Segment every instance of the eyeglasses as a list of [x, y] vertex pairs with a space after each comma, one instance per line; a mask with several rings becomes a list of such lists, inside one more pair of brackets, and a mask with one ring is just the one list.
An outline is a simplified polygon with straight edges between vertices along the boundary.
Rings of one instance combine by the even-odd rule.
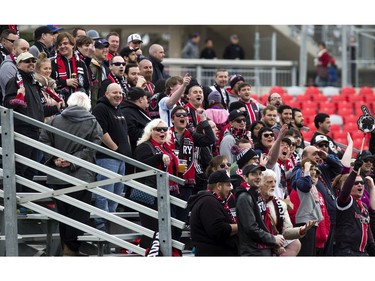
[[20, 62], [27, 63], [36, 63], [36, 59], [34, 58], [30, 58], [22, 61]]
[[176, 113], [175, 116], [180, 118], [181, 117], [186, 117], [189, 115], [186, 113]]
[[156, 127], [152, 129], [155, 130], [153, 131], [161, 132], [164, 131], [162, 132], [167, 132], [168, 131], [168, 127]]
[[115, 62], [113, 63], [111, 64], [113, 65], [118, 66], [122, 66], [120, 65], [124, 66], [127, 64], [124, 62]]
[[267, 133], [263, 134], [263, 137], [267, 138], [272, 137], [274, 137], [274, 134], [272, 133]]
[[6, 38], [2, 38], [12, 43], [16, 42], [15, 41], [15, 40], [8, 39]]
[[328, 148], [328, 144], [324, 143], [324, 144], [319, 143], [321, 144], [318, 144], [318, 147], [323, 148], [324, 147]]
[[358, 185], [359, 184], [364, 185], [364, 181], [356, 181], [355, 180], [354, 185]]
[[222, 163], [218, 166], [221, 168], [225, 168], [227, 165], [228, 168], [231, 167], [231, 163], [227, 162], [229, 163]]
[[244, 118], [240, 118], [242, 119], [235, 119], [234, 121], [238, 123], [245, 122], [246, 124], [246, 119]]

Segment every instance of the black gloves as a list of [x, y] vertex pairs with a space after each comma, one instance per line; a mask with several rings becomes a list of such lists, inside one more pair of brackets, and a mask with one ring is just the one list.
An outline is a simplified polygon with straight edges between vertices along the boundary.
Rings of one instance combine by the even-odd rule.
[[357, 172], [358, 172], [361, 167], [363, 163], [363, 159], [362, 161], [361, 157], [359, 157], [355, 160], [353, 170]]

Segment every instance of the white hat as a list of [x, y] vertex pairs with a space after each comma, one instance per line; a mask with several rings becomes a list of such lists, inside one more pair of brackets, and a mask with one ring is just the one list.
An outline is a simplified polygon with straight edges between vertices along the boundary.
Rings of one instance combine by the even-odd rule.
[[31, 53], [27, 52], [23, 53], [22, 53], [18, 56], [17, 56], [16, 61], [17, 65], [20, 61], [22, 61], [26, 60], [30, 58], [34, 58], [36, 59]]
[[317, 135], [315, 138], [315, 143], [317, 144], [324, 141], [326, 142], [330, 142], [329, 141], [327, 137], [323, 135]]
[[127, 42], [129, 42], [127, 43], [137, 41], [143, 43], [141, 36], [138, 34], [131, 34], [128, 38]]

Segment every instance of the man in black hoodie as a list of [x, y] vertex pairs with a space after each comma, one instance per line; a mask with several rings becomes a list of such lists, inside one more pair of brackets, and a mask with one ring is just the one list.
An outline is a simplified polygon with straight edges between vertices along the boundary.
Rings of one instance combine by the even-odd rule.
[[[131, 151], [127, 124], [124, 116], [118, 105], [122, 102], [123, 96], [121, 87], [118, 83], [113, 83], [108, 86], [105, 96], [99, 99], [97, 104], [93, 110], [92, 113], [97, 119], [103, 130], [103, 135], [102, 146], [125, 156], [131, 157]], [[96, 156], [96, 164], [120, 175], [125, 175], [125, 162], [102, 153], [98, 152]], [[118, 203], [96, 194], [95, 206], [103, 210], [110, 212], [115, 212], [117, 208]], [[124, 186], [122, 182], [101, 186], [101, 188], [119, 195], [121, 195], [124, 190]], [[101, 230], [107, 231], [106, 220], [99, 218], [95, 219], [96, 227]], [[97, 182], [106, 179], [105, 175], [97, 174]]]
[[232, 187], [231, 180], [225, 171], [220, 170], [212, 173], [208, 180], [208, 189], [198, 192], [198, 194], [191, 196], [188, 202], [188, 206], [191, 211], [190, 220], [191, 235], [192, 241], [195, 247], [195, 256], [238, 256], [237, 227], [237, 223], [229, 208], [227, 200], [228, 195]]

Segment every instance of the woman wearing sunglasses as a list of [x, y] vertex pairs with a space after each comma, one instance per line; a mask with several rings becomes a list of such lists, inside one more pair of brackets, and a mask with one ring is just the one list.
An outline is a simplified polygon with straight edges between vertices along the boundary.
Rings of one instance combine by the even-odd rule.
[[[154, 119], [148, 123], [144, 129], [144, 133], [138, 142], [134, 154], [135, 159], [146, 164], [167, 172], [178, 177], [178, 158], [166, 144], [170, 141], [171, 137], [167, 124], [161, 119]], [[156, 198], [136, 189], [132, 189], [130, 195], [130, 199], [155, 210], [157, 210], [157, 202]], [[141, 225], [149, 229], [156, 231], [158, 230], [158, 220], [140, 212], [140, 219]], [[150, 176], [148, 177], [140, 178], [138, 181], [153, 188], [157, 189], [157, 183], [156, 176]], [[140, 247], [146, 248], [150, 246], [152, 239], [145, 236], [142, 236]], [[169, 185], [170, 191], [178, 190], [178, 184], [170, 180]], [[136, 169], [138, 173], [143, 169]]]
[[268, 154], [269, 151], [275, 141], [275, 137], [274, 133], [272, 129], [268, 127], [264, 127], [260, 129], [258, 135], [258, 142], [254, 143], [254, 148], [259, 156], [264, 153], [264, 154]]
[[361, 200], [365, 188], [364, 186], [365, 182], [374, 189], [374, 180], [370, 177], [366, 177], [365, 180], [359, 175], [359, 170], [363, 164], [363, 160], [359, 158], [354, 163], [353, 169], [345, 181], [337, 199], [336, 208], [337, 215], [336, 220], [336, 237], [335, 256], [368, 256], [367, 250], [374, 249], [374, 240], [371, 233], [370, 226], [370, 218], [368, 208]]

